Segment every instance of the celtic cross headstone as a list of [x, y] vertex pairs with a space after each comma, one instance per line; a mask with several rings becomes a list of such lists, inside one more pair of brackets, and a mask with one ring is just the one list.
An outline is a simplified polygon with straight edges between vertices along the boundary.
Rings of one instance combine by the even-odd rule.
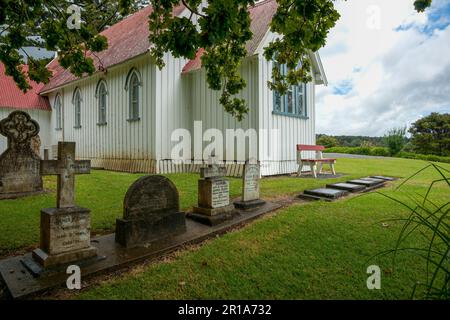
[[32, 139], [36, 137], [39, 133], [40, 128], [38, 123], [32, 119], [28, 113], [21, 111], [14, 111], [6, 118], [0, 121], [0, 134], [7, 137], [8, 143], [7, 151], [0, 155], [0, 199], [11, 198], [42, 192], [43, 188], [42, 179], [40, 175], [40, 157], [32, 147]]

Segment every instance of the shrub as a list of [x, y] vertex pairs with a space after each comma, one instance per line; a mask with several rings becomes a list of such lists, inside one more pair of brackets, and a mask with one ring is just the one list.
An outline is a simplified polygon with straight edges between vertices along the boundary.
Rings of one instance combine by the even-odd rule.
[[403, 151], [399, 153], [395, 156], [402, 158], [414, 159], [427, 161], [436, 162], [450, 163], [450, 157], [439, 156], [435, 155], [430, 155], [418, 154], [409, 152], [405, 152]]
[[390, 130], [389, 130], [387, 135], [385, 135], [384, 140], [389, 149], [390, 155], [393, 156], [400, 152], [405, 144], [406, 142], [405, 133], [406, 135], [406, 127], [402, 127], [404, 128], [394, 128]]
[[371, 149], [370, 155], [375, 156], [383, 156], [388, 157], [390, 154], [388, 149], [383, 147], [375, 147]]
[[319, 145], [325, 146], [327, 148], [334, 147], [338, 146], [339, 143], [337, 139], [335, 138], [330, 136], [322, 135], [317, 139], [316, 144]]
[[324, 151], [330, 153], [343, 153], [347, 154], [351, 153], [350, 150], [354, 148], [350, 147], [331, 147], [333, 148], [328, 148]]
[[370, 147], [362, 146], [360, 147], [355, 148], [356, 153], [362, 155], [370, 155], [371, 149]]
[[[371, 148], [363, 147], [335, 147], [331, 148], [327, 148], [324, 152], [331, 153], [356, 154], [362, 155], [381, 156], [390, 156], [390, 152], [388, 148], [382, 147], [375, 147]], [[422, 160], [426, 161], [437, 162], [450, 163], [450, 157], [446, 157], [434, 155], [428, 155], [418, 154], [410, 152], [401, 151], [395, 155], [396, 157], [403, 158]]]

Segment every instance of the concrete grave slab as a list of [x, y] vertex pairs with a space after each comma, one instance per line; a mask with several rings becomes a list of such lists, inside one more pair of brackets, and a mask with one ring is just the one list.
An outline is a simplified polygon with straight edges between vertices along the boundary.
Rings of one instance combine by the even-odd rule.
[[344, 196], [348, 194], [348, 192], [343, 190], [334, 189], [328, 188], [318, 188], [320, 189], [309, 190], [305, 190], [304, 193], [306, 195], [310, 195], [314, 196], [327, 198], [332, 199], [337, 199]]
[[336, 183], [334, 184], [327, 184], [327, 188], [330, 188], [335, 189], [348, 191], [353, 193], [360, 192], [364, 191], [366, 188], [365, 186], [356, 184], [346, 183]]
[[372, 187], [380, 184], [379, 182], [375, 181], [359, 179], [353, 179], [355, 180], [351, 180], [347, 181], [347, 183], [361, 185], [368, 187]]
[[396, 178], [383, 176], [371, 176], [371, 178], [379, 179], [387, 181], [393, 181], [397, 180]]
[[373, 181], [379, 183], [383, 183], [386, 181], [382, 179], [380, 179], [369, 177], [365, 177], [363, 178], [359, 178], [362, 180]]

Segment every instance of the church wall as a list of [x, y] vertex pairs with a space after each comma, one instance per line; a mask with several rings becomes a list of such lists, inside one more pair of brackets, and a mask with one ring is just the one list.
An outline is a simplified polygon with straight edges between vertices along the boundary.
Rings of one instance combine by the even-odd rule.
[[298, 168], [296, 150], [296, 144], [304, 144], [315, 145], [315, 84], [312, 82], [307, 84], [307, 118], [302, 118], [284, 115], [274, 114], [274, 93], [267, 88], [267, 83], [271, 78], [273, 65], [272, 61], [266, 61], [264, 57], [260, 54], [259, 67], [261, 76], [259, 79], [259, 109], [260, 107], [259, 119], [260, 127], [271, 134], [261, 136], [259, 142], [259, 159], [261, 162], [261, 169], [262, 175], [267, 175], [284, 174], [296, 172]]
[[[124, 171], [150, 171], [155, 159], [155, 87], [155, 66], [150, 63], [150, 57], [146, 55], [134, 59], [118, 66], [110, 68], [107, 73], [100, 73], [68, 85], [50, 94], [49, 98], [53, 109], [57, 93], [63, 97], [63, 130], [56, 130], [56, 113], [52, 111], [52, 145], [56, 145], [59, 140], [77, 142], [77, 158], [92, 160], [93, 166], [108, 169]], [[139, 121], [129, 121], [129, 95], [125, 88], [128, 72], [135, 67], [141, 77]], [[98, 100], [96, 96], [96, 88], [98, 83], [103, 78], [107, 84], [107, 90], [106, 125], [98, 125]], [[72, 100], [75, 88], [80, 88], [82, 97], [81, 110], [81, 128], [75, 128], [75, 108]]]
[[[258, 130], [258, 63], [256, 58], [250, 58], [245, 60], [241, 68], [241, 74], [248, 86], [237, 96], [246, 100], [249, 111], [241, 122], [239, 121], [224, 110], [219, 101], [222, 92], [209, 89], [206, 78], [206, 74], [204, 69], [184, 76], [186, 82], [191, 83], [190, 98], [190, 108], [192, 116], [190, 127], [193, 140], [194, 121], [201, 121], [203, 133], [209, 129], [217, 129], [221, 131], [224, 138], [226, 141], [226, 129], [241, 129], [244, 131], [251, 129]], [[220, 160], [229, 161], [238, 160], [238, 155], [235, 149], [233, 153], [226, 152], [226, 142], [224, 140], [223, 151], [223, 158]], [[192, 156], [197, 160], [201, 160], [196, 153], [192, 149]], [[203, 141], [203, 149], [210, 144], [210, 141]], [[216, 156], [219, 156], [217, 149]]]

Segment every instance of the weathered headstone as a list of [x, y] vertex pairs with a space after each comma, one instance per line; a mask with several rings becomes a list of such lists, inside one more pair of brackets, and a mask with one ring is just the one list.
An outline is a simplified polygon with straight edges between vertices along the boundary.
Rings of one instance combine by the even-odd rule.
[[0, 156], [0, 199], [12, 198], [42, 192], [43, 188], [42, 179], [40, 175], [40, 156], [32, 149], [32, 139], [38, 135], [40, 129], [38, 123], [32, 119], [26, 112], [20, 111], [14, 111], [6, 118], [0, 121], [0, 134], [7, 136], [8, 144], [7, 150]]
[[244, 167], [243, 177], [242, 196], [241, 200], [234, 202], [235, 207], [239, 209], [246, 210], [254, 209], [260, 207], [266, 203], [266, 202], [260, 199], [260, 166], [259, 162], [255, 161], [247, 161]]
[[167, 178], [163, 176], [153, 175], [143, 177], [138, 180], [130, 187], [125, 196], [123, 219], [117, 219], [115, 240], [120, 244], [126, 247], [134, 247], [146, 244], [150, 242], [186, 232], [185, 214], [179, 210], [179, 197], [178, 192], [174, 184]]
[[40, 248], [33, 251], [33, 259], [44, 267], [48, 267], [86, 259], [96, 256], [98, 250], [90, 245], [90, 209], [82, 208], [76, 206], [74, 201], [75, 187], [75, 174], [86, 174], [90, 173], [90, 161], [75, 161], [75, 142], [58, 142], [58, 160], [45, 160], [41, 161], [41, 175], [57, 175], [57, 207], [45, 209], [41, 210], [41, 233]]
[[31, 140], [31, 147], [32, 149], [35, 153], [37, 155], [40, 157], [41, 140], [39, 135], [35, 135]]
[[230, 204], [229, 187], [229, 181], [224, 178], [226, 174], [226, 168], [215, 163], [211, 163], [206, 167], [200, 169], [200, 175], [201, 179], [198, 182], [198, 206], [193, 207], [193, 213], [189, 213], [187, 217], [202, 223], [213, 226], [232, 218], [234, 214], [234, 206]]

